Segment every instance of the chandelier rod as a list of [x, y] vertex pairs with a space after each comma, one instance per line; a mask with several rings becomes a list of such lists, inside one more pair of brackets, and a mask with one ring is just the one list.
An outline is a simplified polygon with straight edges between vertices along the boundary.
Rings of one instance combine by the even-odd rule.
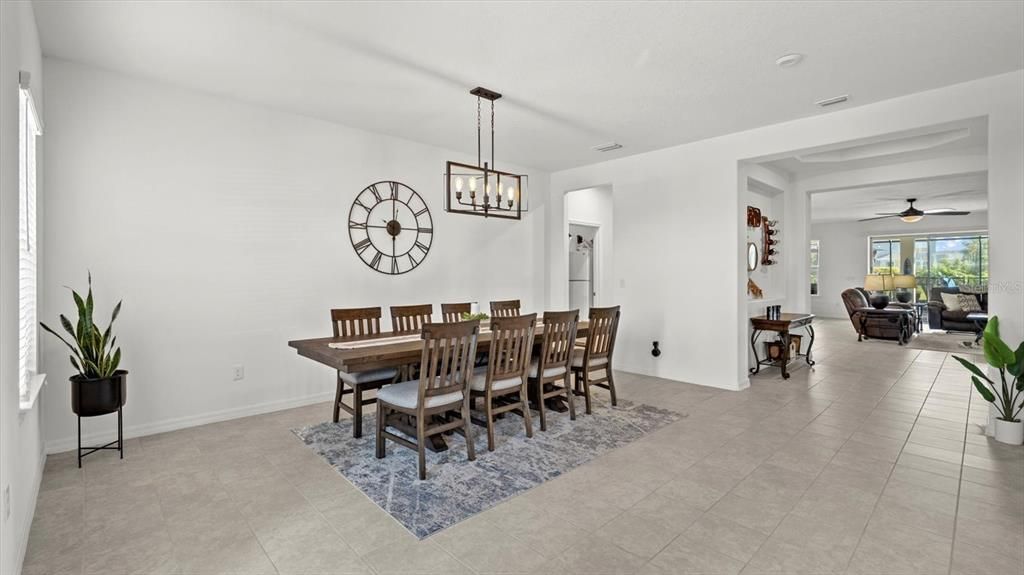
[[495, 121], [494, 100], [491, 100], [491, 168], [495, 167]]
[[480, 96], [477, 96], [477, 122], [478, 156], [478, 166], [482, 164], [482, 155], [481, 132], [481, 100]]

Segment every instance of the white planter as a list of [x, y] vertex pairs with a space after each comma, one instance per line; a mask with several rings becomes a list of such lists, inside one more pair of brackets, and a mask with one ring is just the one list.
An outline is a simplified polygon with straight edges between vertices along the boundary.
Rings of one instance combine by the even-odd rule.
[[1000, 419], [996, 419], [995, 424], [995, 432], [994, 436], [997, 441], [1008, 444], [1015, 445], [1021, 445], [1024, 441], [1024, 421], [1011, 422]]

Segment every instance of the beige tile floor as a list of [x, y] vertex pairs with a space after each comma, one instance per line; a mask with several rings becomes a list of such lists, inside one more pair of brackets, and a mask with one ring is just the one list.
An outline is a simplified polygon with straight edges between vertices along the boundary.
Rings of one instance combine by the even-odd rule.
[[689, 417], [432, 537], [419, 542], [292, 436], [288, 429], [325, 420], [330, 410], [324, 404], [130, 440], [123, 462], [108, 454], [92, 456], [79, 471], [71, 454], [52, 456], [47, 461], [24, 569], [25, 573], [240, 573], [645, 573], [1021, 573], [1024, 568], [1024, 449], [996, 445], [981, 433], [987, 407], [972, 394], [963, 370], [944, 353], [912, 350], [878, 342], [857, 344], [847, 322], [819, 321], [816, 370], [800, 369], [786, 382], [773, 369], [759, 375], [747, 391], [729, 392], [623, 373], [618, 377], [622, 397], [680, 410]]

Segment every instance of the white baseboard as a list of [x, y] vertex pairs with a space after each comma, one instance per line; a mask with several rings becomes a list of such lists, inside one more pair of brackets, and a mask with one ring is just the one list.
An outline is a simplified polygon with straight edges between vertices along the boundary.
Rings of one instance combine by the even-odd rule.
[[21, 527], [20, 536], [18, 543], [16, 567], [16, 573], [21, 573], [26, 555], [32, 525], [37, 502], [46, 461], [46, 452], [44, 443], [40, 441], [40, 448], [39, 461], [33, 483], [33, 490], [31, 495], [29, 511], [26, 513], [24, 523]]
[[[125, 439], [140, 437], [212, 423], [278, 411], [333, 400], [334, 392], [323, 392], [302, 397], [263, 403], [171, 419], [132, 426], [126, 426], [123, 431]], [[51, 454], [74, 450], [77, 446], [77, 436], [73, 436], [47, 441], [45, 445], [45, 452]], [[82, 441], [84, 445], [91, 445], [101, 441], [106, 442], [112, 440], [110, 431], [102, 433], [83, 434]]]

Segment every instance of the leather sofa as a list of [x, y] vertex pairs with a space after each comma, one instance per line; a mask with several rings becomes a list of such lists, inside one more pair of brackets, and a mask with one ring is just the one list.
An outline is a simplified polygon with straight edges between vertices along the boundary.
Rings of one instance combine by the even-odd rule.
[[[947, 310], [940, 293], [957, 294], [961, 293], [960, 287], [932, 287], [929, 295], [928, 310], [929, 328], [951, 331], [962, 331], [975, 333], [978, 329], [978, 325], [972, 320], [966, 318], [967, 312]], [[983, 312], [987, 314], [987, 292], [978, 292], [974, 294], [978, 299]], [[981, 323], [983, 327], [987, 320]]]
[[901, 344], [909, 340], [914, 321], [912, 306], [904, 307], [908, 304], [891, 305], [885, 309], [879, 310], [869, 305], [866, 291], [861, 288], [848, 288], [842, 292], [842, 298], [852, 323], [858, 335], [858, 342], [865, 338], [871, 338], [895, 340]]

